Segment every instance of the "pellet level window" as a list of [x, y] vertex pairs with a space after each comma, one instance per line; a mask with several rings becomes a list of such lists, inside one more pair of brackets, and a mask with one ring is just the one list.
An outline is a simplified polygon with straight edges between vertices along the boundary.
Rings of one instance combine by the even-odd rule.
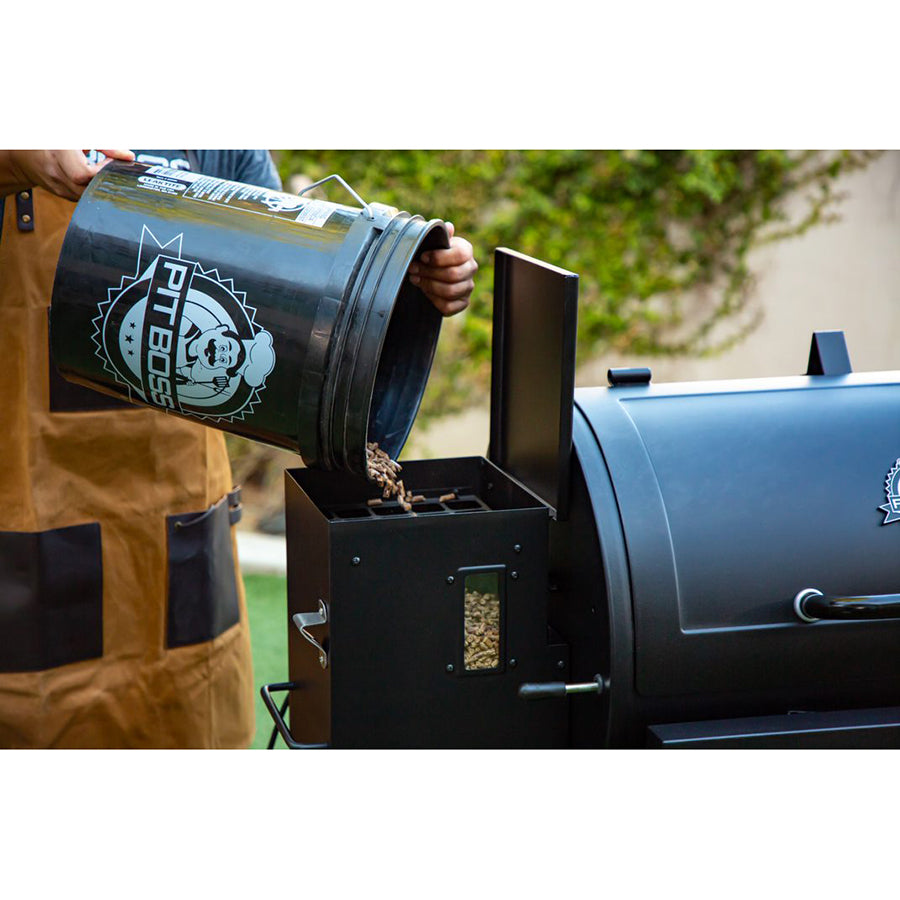
[[474, 671], [495, 669], [500, 666], [501, 629], [501, 605], [499, 572], [481, 572], [466, 575], [464, 589], [464, 666], [466, 671]]

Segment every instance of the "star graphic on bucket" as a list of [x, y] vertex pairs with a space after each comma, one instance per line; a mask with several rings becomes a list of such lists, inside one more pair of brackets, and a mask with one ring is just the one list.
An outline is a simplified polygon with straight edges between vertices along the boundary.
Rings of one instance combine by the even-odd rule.
[[[232, 280], [221, 278], [217, 270], [204, 271], [200, 262], [182, 257], [182, 233], [164, 244], [144, 225], [135, 273], [122, 277], [119, 286], [108, 290], [108, 299], [99, 303], [93, 339], [105, 368], [146, 403], [213, 421], [242, 419], [251, 412], [275, 364], [272, 335], [255, 322], [255, 309], [246, 303], [246, 295], [236, 290]], [[131, 346], [136, 335], [140, 354], [135, 354]]]
[[896, 459], [894, 466], [890, 470], [885, 482], [885, 486], [888, 503], [878, 507], [887, 514], [882, 524], [884, 525], [900, 520], [900, 459]]

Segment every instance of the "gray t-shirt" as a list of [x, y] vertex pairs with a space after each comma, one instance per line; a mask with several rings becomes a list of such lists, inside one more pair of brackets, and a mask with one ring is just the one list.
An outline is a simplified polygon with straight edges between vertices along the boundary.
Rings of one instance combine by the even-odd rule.
[[[134, 150], [137, 162], [199, 172], [213, 177], [281, 190], [281, 181], [268, 150], [262, 149], [236, 150]], [[92, 163], [104, 158], [95, 151], [90, 151], [88, 157]]]

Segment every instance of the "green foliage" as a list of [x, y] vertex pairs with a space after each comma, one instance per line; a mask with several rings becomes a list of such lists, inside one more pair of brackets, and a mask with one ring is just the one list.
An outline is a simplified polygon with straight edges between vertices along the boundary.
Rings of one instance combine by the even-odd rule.
[[[283, 151], [275, 155], [286, 186], [300, 173], [314, 181], [336, 171], [364, 198], [454, 222], [457, 233], [470, 239], [481, 267], [469, 310], [447, 322], [422, 414], [458, 410], [476, 391], [484, 393], [489, 378], [494, 247], [505, 246], [580, 274], [579, 349], [581, 357], [612, 347], [640, 354], [710, 354], [733, 344], [756, 326], [758, 315], [748, 305], [752, 297], [748, 252], [762, 242], [788, 238], [835, 217], [835, 182], [847, 172], [864, 167], [876, 154], [864, 151], [696, 150], [670, 151], [496, 150]], [[327, 186], [327, 197], [345, 203], [339, 187]]]

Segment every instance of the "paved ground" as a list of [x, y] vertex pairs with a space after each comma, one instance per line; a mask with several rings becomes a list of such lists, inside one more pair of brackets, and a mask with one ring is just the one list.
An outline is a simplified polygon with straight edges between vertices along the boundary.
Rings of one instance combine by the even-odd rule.
[[284, 575], [286, 571], [286, 542], [284, 536], [273, 536], [255, 532], [237, 530], [238, 555], [242, 572], [246, 574], [277, 574]]

